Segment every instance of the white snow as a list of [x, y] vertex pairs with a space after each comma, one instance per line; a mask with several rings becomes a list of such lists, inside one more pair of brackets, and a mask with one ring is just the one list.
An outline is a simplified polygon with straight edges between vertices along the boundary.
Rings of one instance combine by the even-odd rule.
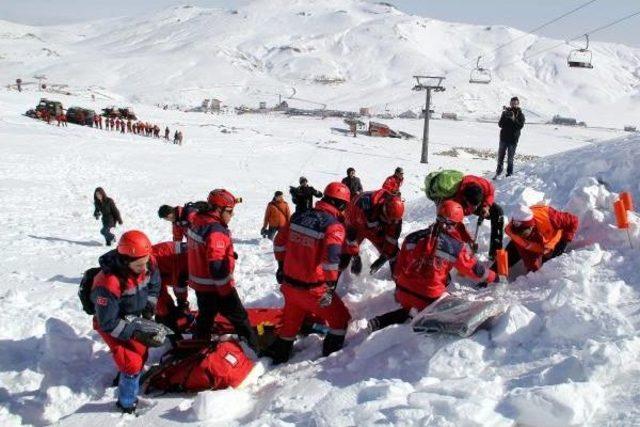
[[[157, 206], [202, 199], [212, 187], [226, 187], [243, 199], [231, 225], [239, 258], [236, 274], [240, 294], [248, 306], [281, 306], [271, 244], [258, 236], [264, 207], [276, 189], [285, 191], [303, 174], [317, 187], [342, 178], [348, 165], [355, 167], [366, 189], [375, 189], [399, 164], [406, 169], [403, 193], [408, 205], [403, 235], [430, 224], [435, 210], [420, 190], [426, 173], [444, 167], [490, 176], [496, 162], [477, 153], [497, 149], [496, 123], [433, 121], [430, 164], [419, 164], [420, 142], [345, 136], [330, 129], [345, 126], [339, 119], [288, 118], [277, 115], [208, 115], [160, 109], [149, 105], [155, 102], [195, 103], [219, 90], [231, 103], [264, 96], [254, 88], [269, 82], [274, 93], [287, 86], [278, 79], [297, 79], [298, 96], [355, 108], [361, 104], [384, 105], [386, 97], [403, 106], [422, 101], [396, 89], [408, 85], [407, 77], [432, 57], [434, 66], [446, 71], [481, 47], [495, 46], [515, 31], [504, 27], [482, 28], [406, 16], [385, 6], [356, 2], [290, 2], [276, 14], [263, 2], [255, 2], [235, 13], [197, 8], [174, 8], [152, 17], [65, 27], [31, 28], [2, 22], [0, 76], [6, 80], [23, 73], [46, 72], [52, 81], [69, 82], [72, 95], [54, 95], [65, 104], [99, 108], [114, 100], [130, 103], [142, 119], [185, 131], [185, 145], [180, 147], [145, 138], [73, 126], [58, 128], [22, 116], [42, 95], [29, 87], [25, 93], [0, 90], [0, 225], [0, 253], [0, 425], [201, 425], [493, 425], [632, 425], [640, 423], [640, 278], [640, 216], [630, 212], [630, 233], [616, 229], [612, 206], [620, 191], [630, 191], [640, 204], [640, 137], [608, 129], [525, 125], [518, 153], [539, 156], [539, 160], [518, 163], [515, 177], [497, 182], [497, 198], [507, 211], [521, 203], [546, 202], [579, 215], [582, 226], [568, 253], [547, 263], [542, 270], [515, 278], [504, 290], [473, 291], [468, 281], [455, 277], [450, 292], [472, 298], [493, 294], [511, 306], [492, 327], [465, 339], [448, 336], [423, 337], [402, 324], [365, 336], [366, 319], [396, 307], [388, 267], [371, 277], [344, 275], [339, 289], [353, 316], [344, 351], [320, 359], [321, 340], [314, 334], [299, 341], [290, 364], [267, 370], [240, 389], [151, 398], [158, 404], [140, 418], [122, 417], [114, 410], [113, 364], [108, 351], [75, 297], [81, 274], [106, 250], [92, 215], [92, 191], [102, 185], [121, 210], [125, 224], [115, 232], [141, 228], [156, 242], [170, 239], [170, 226], [156, 217]], [[601, 61], [589, 76], [566, 71], [562, 52], [497, 71], [497, 84], [484, 89], [462, 87], [463, 76], [437, 101], [446, 110], [452, 101], [479, 114], [497, 114], [497, 108], [513, 92], [525, 93], [528, 104], [545, 116], [569, 105], [583, 117], [596, 112], [625, 119], [637, 114], [637, 88], [629, 77], [639, 62], [637, 49], [594, 43], [594, 52]], [[347, 81], [335, 87], [299, 82], [314, 70]], [[530, 35], [501, 59], [506, 63], [525, 49], [551, 42]], [[420, 136], [421, 120], [391, 120], [391, 126]], [[480, 228], [481, 253], [487, 251], [489, 226]], [[363, 258], [366, 267], [377, 255], [365, 244]], [[60, 57], [49, 56], [40, 48], [53, 46]], [[90, 102], [90, 92], [108, 95]], [[292, 46], [309, 55], [278, 47]], [[444, 154], [457, 146], [459, 155]]]

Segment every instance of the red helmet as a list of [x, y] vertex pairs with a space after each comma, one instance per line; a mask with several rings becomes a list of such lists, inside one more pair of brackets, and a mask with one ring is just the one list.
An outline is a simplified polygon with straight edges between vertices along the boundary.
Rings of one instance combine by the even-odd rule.
[[351, 196], [349, 188], [345, 185], [339, 182], [332, 182], [327, 185], [324, 192], [324, 196], [339, 200], [349, 204], [350, 201], [350, 196]]
[[387, 219], [394, 221], [398, 221], [402, 219], [404, 212], [405, 207], [403, 202], [400, 197], [391, 197], [385, 202], [384, 207], [384, 212]]
[[241, 201], [228, 191], [224, 189], [215, 189], [211, 190], [208, 196], [207, 201], [210, 205], [217, 207], [226, 208], [234, 208], [235, 204]]
[[444, 220], [445, 222], [458, 223], [462, 222], [464, 218], [464, 212], [462, 207], [459, 203], [452, 200], [444, 200], [438, 207], [437, 211], [438, 219]]
[[146, 256], [151, 253], [151, 243], [147, 236], [143, 232], [136, 230], [131, 230], [124, 233], [121, 237], [116, 248], [118, 253], [133, 258], [138, 258]]

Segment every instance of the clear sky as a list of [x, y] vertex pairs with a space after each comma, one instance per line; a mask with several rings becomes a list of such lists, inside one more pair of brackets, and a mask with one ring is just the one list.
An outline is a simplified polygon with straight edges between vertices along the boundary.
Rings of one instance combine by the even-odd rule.
[[[493, 24], [501, 24], [527, 31], [586, 2], [586, 0], [390, 0], [385, 1], [408, 13], [449, 21], [471, 23], [486, 25]], [[0, 0], [0, 19], [35, 25], [68, 23], [95, 19], [153, 12], [173, 5], [188, 4], [206, 7], [238, 7], [250, 0], [39, 0]], [[640, 0], [599, 0], [574, 14], [540, 31], [538, 34], [560, 39], [567, 39], [612, 21], [618, 18], [640, 10]], [[610, 41], [640, 47], [640, 15], [593, 36], [593, 40]]]

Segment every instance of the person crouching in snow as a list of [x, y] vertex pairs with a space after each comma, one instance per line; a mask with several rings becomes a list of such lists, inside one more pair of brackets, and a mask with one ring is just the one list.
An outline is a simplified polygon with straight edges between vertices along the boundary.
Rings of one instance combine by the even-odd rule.
[[265, 212], [263, 224], [261, 231], [261, 236], [273, 240], [273, 239], [279, 228], [286, 226], [288, 224], [290, 216], [290, 211], [289, 206], [285, 200], [282, 191], [276, 191], [272, 200], [268, 204]]
[[101, 216], [103, 226], [100, 232], [104, 237], [107, 246], [110, 246], [115, 239], [115, 235], [110, 230], [115, 227], [117, 223], [121, 225], [123, 224], [119, 210], [117, 208], [113, 199], [109, 198], [102, 187], [97, 187], [94, 191], [94, 217], [98, 220]]
[[465, 242], [466, 237], [462, 234], [464, 214], [462, 206], [453, 200], [445, 200], [439, 205], [436, 222], [429, 227], [409, 234], [405, 239], [394, 267], [394, 279], [396, 284], [395, 297], [401, 308], [375, 317], [369, 320], [367, 328], [370, 333], [390, 325], [403, 323], [424, 309], [443, 295], [450, 280], [450, 272], [454, 267], [462, 275], [480, 282], [497, 282], [497, 275], [478, 261], [471, 249]]
[[324, 339], [322, 353], [324, 357], [343, 348], [348, 323], [351, 317], [347, 308], [335, 292], [339, 275], [338, 269], [341, 251], [345, 236], [345, 229], [340, 219], [350, 200], [350, 191], [343, 183], [333, 182], [326, 187], [323, 198], [310, 210], [294, 214], [289, 225], [281, 229], [276, 236], [274, 244], [274, 251], [278, 265], [277, 279], [285, 301], [282, 318], [282, 325], [277, 338], [265, 353], [277, 364], [288, 361], [292, 352], [294, 341], [306, 316], [311, 314], [325, 321], [330, 329]]
[[[536, 205], [529, 207], [521, 205], [512, 213], [511, 219], [504, 232], [512, 239], [506, 247], [508, 255], [509, 266], [513, 266], [522, 259], [527, 272], [536, 271], [547, 261], [564, 253], [567, 246], [574, 238], [579, 226], [579, 220], [577, 216], [567, 212], [559, 211], [549, 206], [541, 205]], [[493, 270], [497, 268], [494, 263]]]
[[154, 314], [160, 290], [160, 277], [151, 254], [151, 244], [144, 232], [132, 230], [124, 233], [117, 244], [117, 248], [101, 256], [99, 260], [101, 270], [94, 278], [91, 293], [91, 299], [95, 308], [93, 326], [108, 346], [119, 372], [117, 407], [126, 413], [132, 413], [136, 410], [140, 375], [146, 361], [149, 346], [158, 347], [164, 343], [166, 336], [166, 329], [150, 319]]

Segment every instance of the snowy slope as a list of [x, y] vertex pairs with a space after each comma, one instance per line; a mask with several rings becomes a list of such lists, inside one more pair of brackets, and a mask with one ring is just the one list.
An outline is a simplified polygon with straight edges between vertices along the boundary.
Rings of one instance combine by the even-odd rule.
[[[140, 104], [133, 107], [146, 120], [184, 130], [187, 145], [178, 148], [145, 138], [77, 127], [57, 128], [19, 115], [37, 100], [37, 94], [0, 93], [0, 189], [3, 261], [0, 265], [0, 414], [1, 425], [59, 423], [63, 425], [168, 425], [172, 423], [266, 425], [514, 425], [631, 425], [639, 423], [638, 402], [640, 283], [637, 278], [638, 250], [629, 250], [625, 234], [611, 227], [613, 193], [628, 189], [640, 201], [639, 175], [631, 160], [640, 156], [640, 138], [622, 138], [614, 131], [528, 126], [519, 147], [523, 153], [547, 156], [528, 166], [519, 163], [514, 181], [499, 183], [498, 199], [509, 208], [524, 196], [529, 203], [544, 200], [579, 213], [584, 228], [570, 253], [549, 263], [542, 271], [519, 278], [500, 296], [512, 305], [494, 328], [464, 340], [449, 337], [421, 338], [402, 325], [365, 337], [365, 319], [394, 307], [388, 270], [355, 279], [346, 274], [339, 287], [354, 317], [344, 351], [318, 361], [321, 340], [313, 335], [299, 342], [292, 363], [269, 371], [246, 389], [186, 396], [172, 395], [157, 399], [159, 405], [141, 419], [127, 419], [112, 413], [114, 368], [106, 348], [79, 307], [75, 294], [80, 274], [105, 251], [92, 212], [92, 190], [102, 184], [121, 209], [126, 228], [141, 228], [156, 242], [171, 238], [169, 226], [155, 217], [158, 205], [201, 199], [211, 187], [225, 186], [245, 198], [231, 224], [240, 257], [236, 274], [239, 292], [249, 306], [280, 305], [282, 301], [274, 280], [275, 265], [269, 242], [258, 238], [264, 206], [274, 190], [292, 185], [302, 173], [317, 187], [342, 177], [347, 166], [355, 166], [367, 189], [376, 188], [397, 164], [404, 166], [407, 178], [403, 192], [409, 204], [404, 234], [427, 225], [433, 219], [433, 205], [426, 202], [419, 188], [426, 172], [442, 166], [479, 174], [488, 173], [495, 163], [460, 150], [459, 158], [440, 153], [455, 147], [495, 150], [496, 124], [437, 121], [433, 126], [432, 162], [427, 166], [417, 163], [420, 142], [348, 137], [330, 132], [341, 121], [263, 116], [208, 115], [163, 111]], [[392, 124], [419, 135], [420, 121], [397, 121]], [[467, 281], [457, 280], [453, 292], [477, 297]], [[632, 237], [636, 248], [640, 246], [639, 219], [633, 217]], [[372, 247], [364, 247], [365, 265], [375, 259]], [[90, 103], [74, 96], [61, 98], [65, 104]], [[481, 245], [486, 247], [488, 229], [482, 229]]]
[[[565, 64], [570, 45], [561, 46], [542, 55], [520, 60], [559, 42], [531, 35], [523, 37], [491, 57], [494, 48], [524, 34], [504, 26], [485, 27], [443, 22], [405, 14], [387, 5], [354, 0], [305, 1], [275, 0], [257, 0], [237, 10], [209, 9], [187, 6], [174, 7], [149, 16], [114, 19], [87, 24], [55, 27], [28, 27], [0, 21], [0, 80], [11, 84], [18, 76], [28, 81], [35, 73], [48, 75], [50, 82], [70, 85], [70, 91], [89, 95], [89, 91], [116, 97], [120, 94], [135, 102], [199, 105], [202, 99], [216, 97], [230, 105], [255, 104], [262, 100], [275, 104], [279, 93], [295, 106], [312, 107], [324, 102], [331, 108], [355, 109], [369, 105], [379, 112], [385, 109], [398, 113], [408, 108], [418, 110], [423, 103], [422, 95], [411, 92], [413, 74], [445, 75], [447, 91], [435, 97], [436, 110], [482, 117], [495, 117], [511, 96], [517, 94], [533, 118], [546, 120], [556, 113], [573, 116], [590, 124], [621, 126], [637, 122], [639, 103], [640, 50], [609, 43], [593, 43], [595, 69], [589, 70], [569, 69]], [[487, 56], [484, 66], [493, 69], [494, 81], [491, 85], [471, 85], [467, 83], [471, 66], [479, 55]]]

